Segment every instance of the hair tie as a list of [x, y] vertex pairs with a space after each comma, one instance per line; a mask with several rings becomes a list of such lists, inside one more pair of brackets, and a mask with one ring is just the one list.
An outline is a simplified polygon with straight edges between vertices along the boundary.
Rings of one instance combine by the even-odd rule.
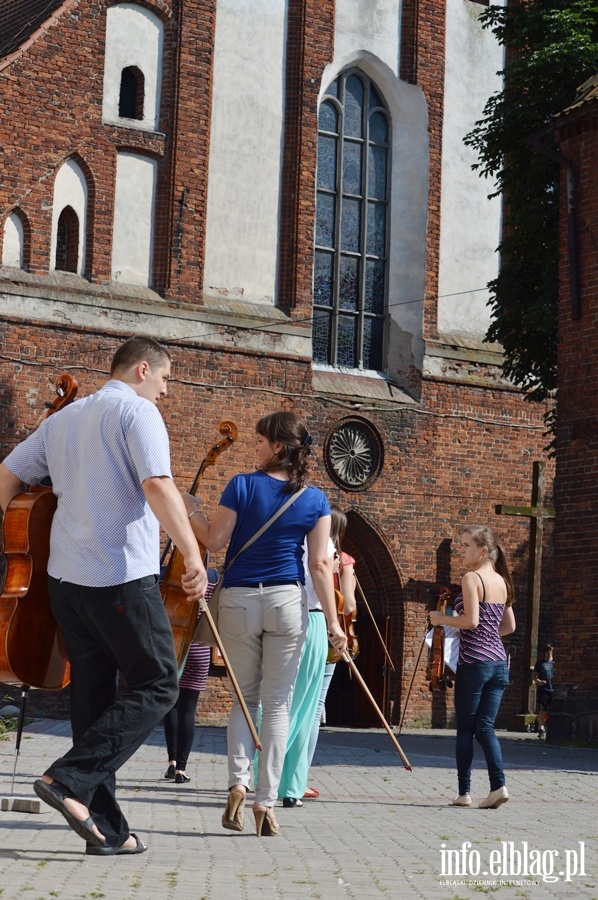
[[313, 440], [311, 435], [307, 430], [301, 442], [302, 446], [307, 446], [312, 444]]

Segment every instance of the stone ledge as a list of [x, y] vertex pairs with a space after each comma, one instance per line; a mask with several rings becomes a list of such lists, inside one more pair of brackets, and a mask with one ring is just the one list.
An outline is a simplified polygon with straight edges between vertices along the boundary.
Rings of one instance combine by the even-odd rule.
[[381, 376], [360, 374], [347, 371], [331, 371], [314, 368], [312, 375], [312, 385], [314, 394], [331, 395], [354, 401], [358, 398], [375, 402], [394, 403], [398, 405], [417, 406], [417, 402], [394, 382]]

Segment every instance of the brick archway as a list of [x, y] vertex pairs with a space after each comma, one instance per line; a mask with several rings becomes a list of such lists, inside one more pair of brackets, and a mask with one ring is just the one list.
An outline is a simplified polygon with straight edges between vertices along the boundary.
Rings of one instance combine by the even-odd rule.
[[[377, 625], [386, 643], [395, 667], [395, 672], [391, 671], [373, 624], [358, 589], [357, 594], [358, 616], [355, 626], [360, 650], [356, 665], [386, 718], [390, 722], [393, 706], [399, 707], [397, 692], [401, 684], [400, 674], [403, 651], [403, 589], [398, 567], [384, 536], [355, 510], [347, 509], [348, 525], [342, 548], [356, 559], [355, 571]], [[363, 727], [380, 727], [380, 720], [356, 679], [350, 677], [348, 664], [341, 662], [337, 667], [329, 692], [326, 707], [326, 720], [331, 725]]]

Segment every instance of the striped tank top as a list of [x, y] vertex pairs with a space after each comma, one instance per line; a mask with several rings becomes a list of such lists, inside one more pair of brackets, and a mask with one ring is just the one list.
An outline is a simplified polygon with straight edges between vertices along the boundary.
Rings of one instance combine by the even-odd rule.
[[[482, 582], [484, 592], [482, 601], [479, 605], [479, 623], [475, 629], [464, 629], [460, 631], [459, 652], [458, 665], [466, 664], [467, 665], [507, 660], [506, 652], [498, 631], [505, 609], [505, 604], [485, 603], [485, 587], [480, 575], [476, 573]], [[462, 594], [459, 594], [455, 601], [454, 610], [459, 615], [464, 614], [464, 606]]]

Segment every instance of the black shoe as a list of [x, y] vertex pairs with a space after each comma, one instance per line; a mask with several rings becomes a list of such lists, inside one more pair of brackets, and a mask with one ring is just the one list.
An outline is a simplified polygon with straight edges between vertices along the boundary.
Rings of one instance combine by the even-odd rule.
[[285, 797], [282, 802], [284, 808], [299, 808], [303, 806], [303, 803], [298, 798]]
[[191, 779], [185, 772], [181, 771], [176, 772], [174, 780], [176, 784], [189, 783]]
[[164, 778], [167, 779], [174, 779], [176, 774], [176, 769], [175, 765], [171, 764], [172, 765], [169, 765], [165, 773]]

